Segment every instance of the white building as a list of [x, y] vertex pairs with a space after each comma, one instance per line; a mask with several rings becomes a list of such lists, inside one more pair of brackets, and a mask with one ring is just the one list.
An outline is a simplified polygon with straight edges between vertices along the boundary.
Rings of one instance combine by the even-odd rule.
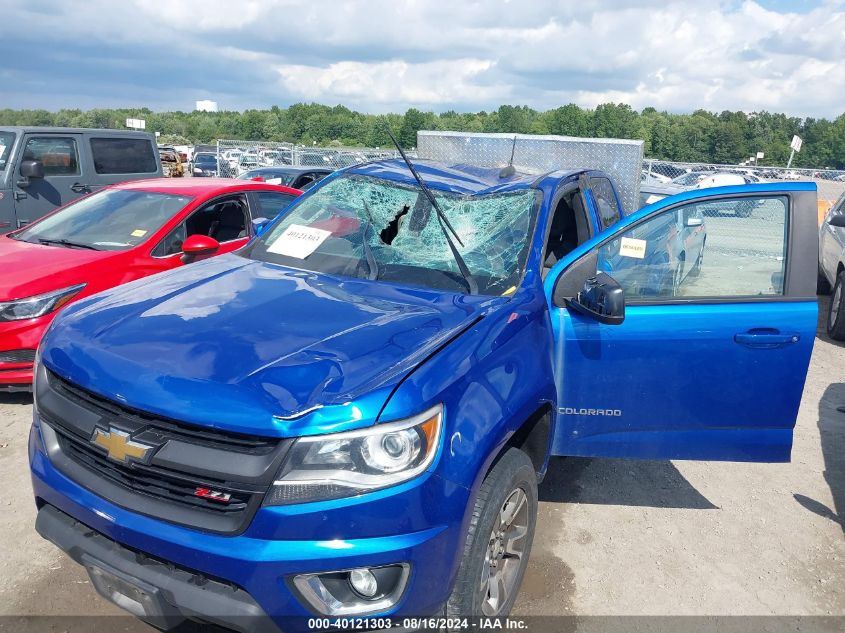
[[206, 100], [197, 100], [196, 103], [195, 110], [199, 111], [210, 112], [218, 112], [218, 105], [216, 101]]

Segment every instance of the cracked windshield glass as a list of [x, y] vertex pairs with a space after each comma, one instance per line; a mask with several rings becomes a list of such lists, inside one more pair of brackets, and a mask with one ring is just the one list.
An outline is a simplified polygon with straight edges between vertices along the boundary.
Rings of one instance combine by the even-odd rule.
[[[351, 175], [338, 178], [326, 184], [291, 210], [283, 220], [244, 252], [245, 256], [305, 270], [465, 292], [470, 286], [462, 275], [434, 209], [419, 187], [378, 179]], [[525, 265], [533, 221], [537, 192], [533, 190], [478, 196], [447, 194], [434, 190], [433, 195], [463, 246], [453, 236], [452, 241], [482, 294], [510, 294], [520, 279]]]

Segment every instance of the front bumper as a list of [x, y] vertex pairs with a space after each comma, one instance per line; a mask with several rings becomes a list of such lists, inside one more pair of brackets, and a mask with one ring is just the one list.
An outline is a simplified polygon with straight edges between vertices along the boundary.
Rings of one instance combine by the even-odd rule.
[[[50, 314], [39, 318], [22, 321], [0, 322], [0, 357], [6, 352], [36, 350], [44, 333], [51, 322], [55, 314]], [[30, 391], [33, 378], [33, 362], [4, 362], [0, 359], [0, 392], [7, 391]]]
[[244, 632], [272, 631], [276, 629], [253, 599], [243, 590], [139, 554], [94, 531], [52, 506], [46, 505], [39, 510], [36, 521], [36, 530], [44, 538], [55, 544], [78, 563], [90, 569], [102, 570], [137, 587], [145, 587], [148, 596], [153, 597], [158, 606], [156, 614], [148, 619], [160, 628], [170, 628], [179, 624], [187, 618], [192, 618]]
[[[175, 567], [181, 573], [209, 578], [234, 588], [249, 600], [249, 609], [256, 608], [282, 630], [307, 629], [307, 618], [315, 616], [291, 587], [294, 575], [408, 562], [411, 569], [406, 588], [396, 605], [386, 612], [367, 617], [438, 615], [449, 596], [463, 544], [463, 521], [468, 492], [433, 475], [426, 476], [428, 481], [384, 499], [346, 501], [346, 507], [333, 507], [327, 502], [280, 508], [264, 508], [256, 515], [247, 531], [238, 536], [215, 535], [162, 521], [126, 510], [95, 495], [58, 471], [44, 454], [37, 422], [30, 435], [30, 458], [34, 493], [41, 512], [61, 512], [113, 543], [112, 549], [120, 548], [144, 554]], [[421, 506], [432, 504], [420, 496], [427, 485], [439, 487], [440, 507], [454, 513], [453, 521], [437, 522], [421, 529], [419, 515], [426, 515]], [[97, 540], [77, 542], [77, 548], [124, 575], [160, 589], [169, 588], [179, 579], [171, 577], [164, 586], [142, 576], [122, 558], [102, 561], [102, 555], [81, 545]], [[220, 603], [225, 612], [209, 611], [202, 614], [216, 618], [235, 617], [227, 626], [248, 631], [239, 610], [248, 602]], [[65, 539], [45, 530], [41, 534], [78, 559]], [[173, 593], [176, 612], [192, 615], [197, 609]], [[415, 518], [402, 516], [416, 505], [419, 513]], [[384, 507], [393, 508], [391, 513], [374, 511]]]

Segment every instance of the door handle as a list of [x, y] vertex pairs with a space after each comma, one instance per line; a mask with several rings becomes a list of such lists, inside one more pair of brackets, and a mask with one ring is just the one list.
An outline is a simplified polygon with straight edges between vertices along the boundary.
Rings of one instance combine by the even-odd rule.
[[752, 329], [746, 332], [736, 334], [734, 337], [736, 343], [752, 348], [774, 349], [799, 342], [801, 336], [797, 333], [791, 332], [780, 332], [779, 330], [770, 328], [759, 328], [757, 329]]
[[91, 191], [90, 187], [91, 186], [79, 183], [75, 183], [69, 188], [76, 193], [90, 193]]

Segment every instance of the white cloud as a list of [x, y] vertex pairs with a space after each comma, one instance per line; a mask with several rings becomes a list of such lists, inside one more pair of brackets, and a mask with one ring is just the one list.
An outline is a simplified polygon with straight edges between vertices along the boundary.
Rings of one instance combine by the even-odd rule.
[[[78, 84], [72, 63], [51, 67], [46, 52], [36, 71], [14, 65], [30, 63], [23, 56], [9, 54], [28, 30], [50, 33], [57, 49], [70, 58], [87, 55], [85, 76], [93, 77], [98, 96], [108, 103], [124, 98], [134, 105], [148, 93], [179, 87], [160, 97], [182, 107], [211, 94], [231, 108], [260, 107], [306, 99], [377, 112], [410, 107], [476, 109], [508, 103], [548, 108], [572, 101], [587, 106], [610, 100], [680, 111], [707, 109], [777, 110], [803, 116], [836, 116], [842, 112], [845, 83], [845, 1], [825, 0], [804, 13], [785, 13], [765, 8], [769, 0], [643, 0], [567, 2], [563, 0], [456, 2], [452, 0], [353, 0], [330, 2], [287, 0], [205, 1], [199, 10], [195, 2], [139, 0], [117, 3], [101, 0], [76, 5], [28, 0], [0, 0], [1, 12], [19, 27], [0, 38], [0, 53], [11, 62], [12, 75], [41, 85], [25, 105], [47, 107], [63, 103], [62, 79]], [[109, 71], [121, 63], [138, 68], [138, 96], [127, 94], [124, 81], [113, 95], [108, 93]], [[16, 101], [27, 100], [25, 83], [10, 90]], [[57, 85], [51, 103], [44, 103], [43, 85]]]

